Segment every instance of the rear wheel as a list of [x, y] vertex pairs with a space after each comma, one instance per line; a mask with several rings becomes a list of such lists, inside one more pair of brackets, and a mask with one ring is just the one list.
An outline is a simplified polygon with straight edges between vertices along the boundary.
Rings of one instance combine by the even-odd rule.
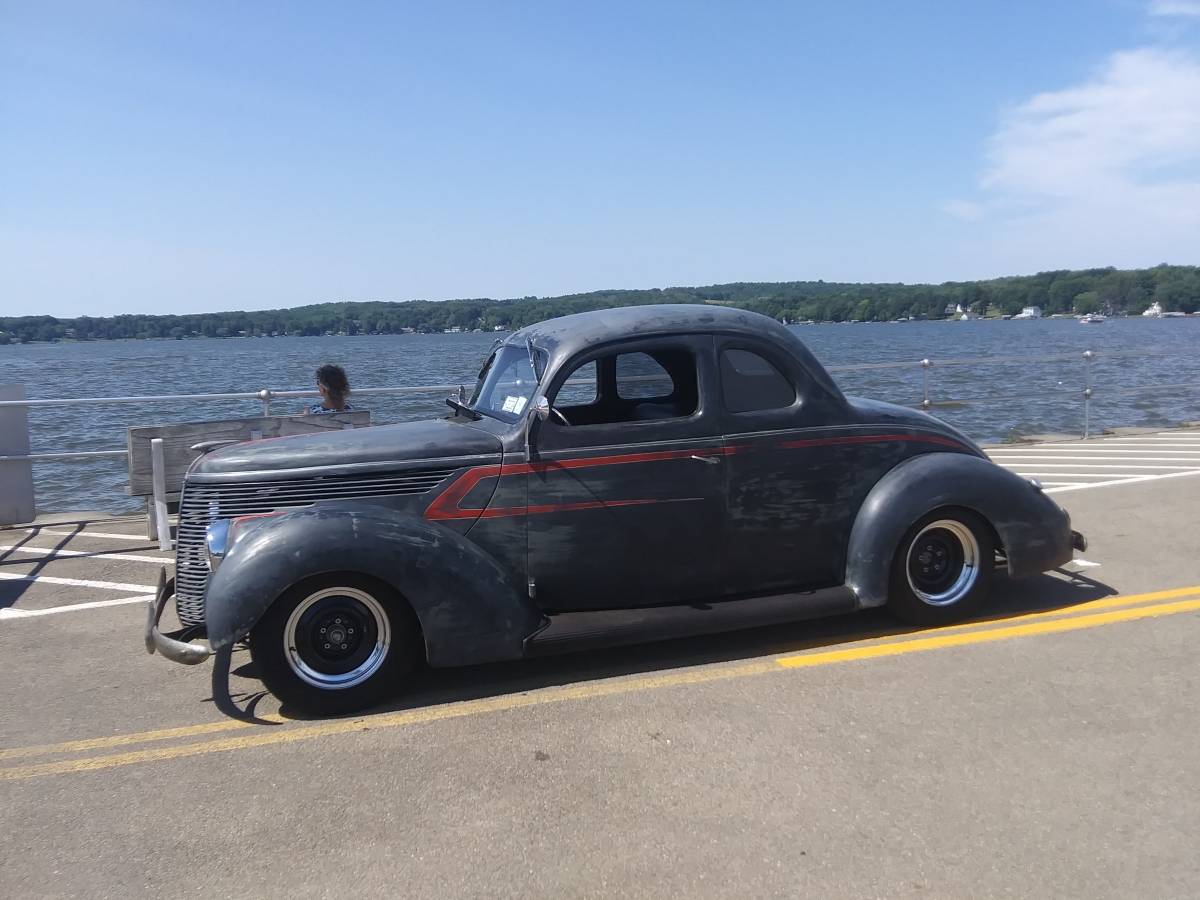
[[395, 592], [377, 582], [351, 575], [336, 575], [307, 580], [286, 592], [267, 611], [251, 632], [251, 653], [266, 687], [286, 705], [315, 715], [352, 712], [377, 703], [397, 688], [400, 677], [410, 671], [417, 661], [419, 644], [414, 616]]
[[905, 621], [922, 625], [948, 624], [966, 619], [977, 613], [989, 594], [995, 559], [995, 544], [988, 523], [969, 511], [953, 509], [934, 512], [919, 521], [905, 534], [896, 551], [892, 568], [888, 605], [895, 615]]

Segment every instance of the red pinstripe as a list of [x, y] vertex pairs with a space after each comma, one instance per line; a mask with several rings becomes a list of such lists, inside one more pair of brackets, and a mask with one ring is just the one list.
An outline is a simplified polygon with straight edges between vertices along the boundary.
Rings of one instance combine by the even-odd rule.
[[[655, 498], [567, 503], [512, 507], [487, 507], [483, 509], [463, 509], [458, 505], [480, 482], [488, 478], [605, 466], [683, 459], [698, 455], [732, 455], [756, 448], [745, 445], [648, 452], [525, 463], [477, 466], [467, 470], [461, 475], [426, 508], [426, 520], [441, 521], [482, 518], [497, 518], [671, 502]], [[961, 442], [935, 435], [892, 434], [888, 435], [856, 435], [786, 441], [764, 448], [768, 450], [785, 450], [829, 446], [895, 442], [935, 444], [965, 450]]]

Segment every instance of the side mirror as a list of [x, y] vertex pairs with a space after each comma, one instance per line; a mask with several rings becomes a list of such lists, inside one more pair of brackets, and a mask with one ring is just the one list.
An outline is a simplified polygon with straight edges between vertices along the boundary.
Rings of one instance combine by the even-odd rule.
[[544, 422], [549, 419], [551, 411], [551, 407], [547, 398], [543, 395], [538, 397], [535, 403], [534, 410], [534, 414], [539, 421]]

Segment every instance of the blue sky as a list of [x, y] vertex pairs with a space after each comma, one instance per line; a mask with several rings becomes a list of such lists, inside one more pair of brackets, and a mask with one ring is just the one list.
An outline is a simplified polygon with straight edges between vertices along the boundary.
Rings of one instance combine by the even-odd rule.
[[1200, 0], [1094, 0], [1090, 2], [600, 3], [65, 3], [0, 1], [0, 314], [170, 312], [287, 306], [319, 301], [545, 295], [592, 290], [758, 280], [939, 281], [1084, 266], [1200, 263]]

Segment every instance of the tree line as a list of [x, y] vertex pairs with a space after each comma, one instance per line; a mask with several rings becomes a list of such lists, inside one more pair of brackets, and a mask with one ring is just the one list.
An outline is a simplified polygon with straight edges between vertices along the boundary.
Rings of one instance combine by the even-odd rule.
[[386, 334], [481, 329], [487, 331], [514, 329], [545, 319], [580, 311], [655, 303], [693, 303], [726, 305], [752, 310], [786, 321], [889, 321], [900, 318], [935, 319], [948, 317], [959, 306], [985, 316], [1014, 314], [1027, 306], [1039, 306], [1044, 314], [1075, 313], [1138, 314], [1154, 301], [1165, 310], [1200, 311], [1200, 267], [1162, 265], [1147, 269], [1121, 270], [1112, 268], [1054, 271], [976, 281], [932, 284], [799, 282], [723, 284], [704, 287], [603, 291], [554, 297], [388, 302], [328, 302], [285, 309], [173, 315], [126, 315], [61, 319], [48, 316], [0, 317], [0, 344], [40, 341], [347, 334]]

